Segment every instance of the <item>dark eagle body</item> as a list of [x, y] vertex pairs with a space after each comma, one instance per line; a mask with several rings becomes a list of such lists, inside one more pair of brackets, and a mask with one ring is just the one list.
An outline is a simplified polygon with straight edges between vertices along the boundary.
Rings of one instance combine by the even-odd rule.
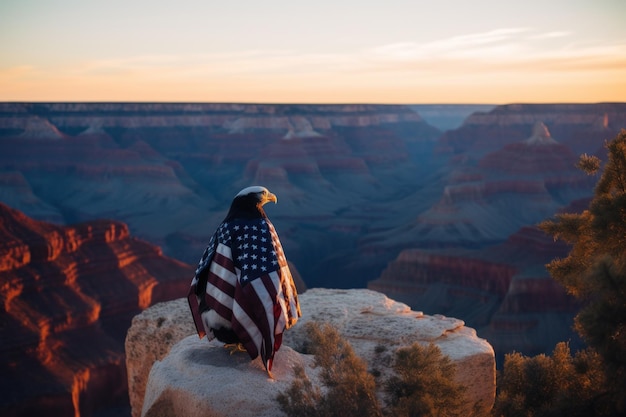
[[292, 326], [301, 315], [295, 286], [276, 231], [261, 206], [270, 201], [276, 202], [276, 197], [265, 188], [256, 186], [243, 189], [234, 199], [227, 215], [212, 237], [200, 261], [188, 295], [188, 299], [199, 336], [207, 335], [209, 340], [215, 338], [227, 344], [241, 343], [252, 359], [260, 355], [266, 369], [270, 372], [274, 355], [281, 345], [283, 331]]

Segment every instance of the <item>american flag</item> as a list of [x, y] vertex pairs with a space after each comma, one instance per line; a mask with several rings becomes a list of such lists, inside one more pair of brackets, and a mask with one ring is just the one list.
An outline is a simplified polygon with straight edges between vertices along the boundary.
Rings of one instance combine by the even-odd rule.
[[[212, 237], [200, 261], [190, 288], [188, 298], [197, 330], [200, 338], [207, 334], [210, 341], [215, 335], [203, 324], [201, 313], [209, 308], [219, 315], [219, 319], [232, 328], [252, 359], [260, 355], [266, 369], [271, 370], [274, 354], [280, 347], [284, 330], [294, 325], [301, 314], [295, 287], [279, 238], [271, 222], [266, 217], [257, 219], [238, 219], [222, 223]], [[202, 290], [206, 282], [206, 291]]]

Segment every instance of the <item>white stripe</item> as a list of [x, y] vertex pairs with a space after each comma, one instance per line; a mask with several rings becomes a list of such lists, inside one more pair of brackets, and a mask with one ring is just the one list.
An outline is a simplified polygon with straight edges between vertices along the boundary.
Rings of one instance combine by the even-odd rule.
[[[271, 338], [270, 342], [271, 342], [270, 346], [274, 346], [274, 337], [273, 330], [275, 322], [273, 314], [273, 308], [274, 304], [261, 278], [251, 281], [250, 285], [252, 285], [258, 297], [263, 305], [269, 327], [269, 333]], [[273, 272], [268, 275], [272, 279], [272, 283], [274, 286], [274, 277], [278, 278], [277, 277], [277, 273]]]
[[[219, 242], [216, 252], [222, 255], [232, 261], [233, 261], [232, 252], [230, 247]], [[227, 271], [230, 273], [230, 271], [226, 270]]]
[[[232, 310], [233, 301], [232, 297], [228, 295], [218, 288], [213, 285], [209, 282], [207, 282], [206, 293], [216, 299], [220, 303]], [[214, 262], [213, 261], [210, 267], [210, 271], [222, 280], [235, 287], [238, 277], [230, 271]], [[232, 254], [230, 247], [227, 246], [220, 243], [218, 245], [217, 252], [231, 260]]]
[[280, 278], [276, 272], [273, 272], [270, 276], [277, 293], [277, 301], [281, 308], [281, 314], [278, 319], [275, 326], [274, 334], [279, 334], [283, 333], [286, 327], [286, 323], [288, 322], [288, 310], [285, 301], [285, 295], [283, 291], [283, 286]]
[[237, 320], [246, 330], [252, 339], [256, 347], [259, 354], [261, 354], [261, 347], [263, 338], [262, 335], [257, 327], [254, 323], [239, 304], [235, 301], [233, 305], [233, 315]]

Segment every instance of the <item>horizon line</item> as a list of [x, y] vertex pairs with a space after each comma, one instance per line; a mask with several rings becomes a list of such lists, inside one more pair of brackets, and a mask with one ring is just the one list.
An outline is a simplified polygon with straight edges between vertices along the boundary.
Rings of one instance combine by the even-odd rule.
[[287, 101], [283, 102], [265, 101], [206, 101], [190, 100], [188, 101], [176, 100], [74, 100], [0, 100], [0, 103], [11, 104], [44, 104], [67, 103], [98, 104], [230, 104], [253, 105], [315, 105], [336, 106], [359, 105], [395, 106], [404, 105], [438, 105], [461, 106], [465, 105], [488, 106], [527, 105], [525, 104], [542, 105], [578, 105], [601, 104], [626, 104], [626, 100], [622, 101], [542, 101], [516, 101], [500, 103], [460, 102], [372, 102], [367, 101], [359, 102], [305, 102]]

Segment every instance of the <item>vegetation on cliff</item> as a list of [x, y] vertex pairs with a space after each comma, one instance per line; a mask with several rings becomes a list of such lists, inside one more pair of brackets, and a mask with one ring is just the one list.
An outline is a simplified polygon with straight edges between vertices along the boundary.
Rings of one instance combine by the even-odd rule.
[[[555, 416], [560, 415], [579, 416], [616, 416], [626, 414], [626, 130], [622, 130], [614, 139], [606, 144], [608, 159], [594, 191], [594, 196], [587, 210], [580, 214], [559, 214], [554, 219], [543, 222], [540, 226], [547, 233], [572, 245], [572, 249], [566, 258], [553, 260], [547, 267], [552, 277], [584, 303], [575, 320], [575, 328], [589, 347], [572, 357], [566, 344], [558, 344], [551, 358], [541, 355], [529, 359], [518, 354], [507, 355], [502, 374], [498, 382], [498, 394], [494, 414], [498, 416]], [[577, 165], [591, 176], [600, 170], [600, 160], [594, 156], [582, 155]]]
[[364, 361], [357, 356], [348, 342], [340, 336], [337, 330], [329, 324], [306, 323], [310, 353], [315, 355], [315, 365], [319, 367], [324, 390], [316, 389], [307, 378], [302, 367], [293, 370], [299, 377], [289, 389], [278, 396], [278, 401], [283, 411], [290, 417], [369, 416], [374, 417], [391, 416], [400, 417], [459, 416], [463, 405], [462, 396], [465, 389], [454, 380], [456, 370], [453, 362], [434, 345], [422, 346], [417, 343], [409, 347], [398, 350], [395, 354], [392, 366], [396, 374], [381, 382], [389, 400], [386, 408], [381, 405], [376, 394], [377, 379], [368, 371]]

